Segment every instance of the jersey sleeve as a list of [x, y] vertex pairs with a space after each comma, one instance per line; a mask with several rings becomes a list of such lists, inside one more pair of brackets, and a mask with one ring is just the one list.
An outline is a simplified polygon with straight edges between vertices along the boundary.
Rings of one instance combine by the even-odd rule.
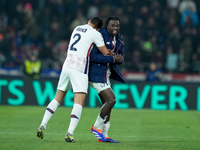
[[94, 35], [94, 44], [98, 47], [104, 46], [105, 45], [102, 35], [98, 32], [96, 31]]

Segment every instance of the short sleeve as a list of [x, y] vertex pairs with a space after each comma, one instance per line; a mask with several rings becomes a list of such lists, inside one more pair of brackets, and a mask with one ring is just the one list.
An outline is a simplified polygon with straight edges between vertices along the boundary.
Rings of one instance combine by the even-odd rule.
[[105, 44], [102, 36], [101, 33], [100, 33], [96, 31], [94, 35], [94, 44], [98, 47], [104, 46]]

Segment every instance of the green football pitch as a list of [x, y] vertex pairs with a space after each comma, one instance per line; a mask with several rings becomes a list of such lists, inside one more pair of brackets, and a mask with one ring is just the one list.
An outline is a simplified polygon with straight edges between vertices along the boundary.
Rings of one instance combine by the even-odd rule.
[[138, 110], [136, 109], [113, 109], [111, 117], [111, 127], [109, 131], [109, 136], [116, 140], [120, 140], [120, 144], [108, 143], [98, 143], [94, 135], [90, 132], [90, 128], [95, 121], [100, 109], [101, 108], [84, 108], [82, 114], [81, 119], [75, 131], [74, 136], [78, 143], [69, 143], [65, 142], [64, 137], [69, 125], [71, 108], [60, 106], [56, 111], [47, 126], [44, 139], [42, 140], [36, 137], [36, 131], [40, 124], [46, 107], [32, 106], [0, 106], [0, 149], [3, 150], [80, 150], [146, 150], [200, 150], [200, 112], [194, 111], [164, 111], [145, 109]]

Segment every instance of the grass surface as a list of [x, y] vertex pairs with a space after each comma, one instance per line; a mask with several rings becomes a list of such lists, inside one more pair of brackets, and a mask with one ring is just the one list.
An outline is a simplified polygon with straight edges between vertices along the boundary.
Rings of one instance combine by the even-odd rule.
[[111, 127], [109, 131], [109, 134], [113, 139], [121, 141], [119, 144], [105, 143], [98, 143], [97, 140], [90, 131], [90, 127], [94, 123], [100, 108], [83, 108], [82, 117], [78, 125], [74, 134], [77, 143], [68, 143], [64, 141], [64, 137], [69, 125], [71, 108], [61, 107], [58, 108], [49, 122], [46, 130], [44, 139], [42, 140], [36, 137], [36, 131], [41, 122], [46, 107], [28, 106], [0, 106], [0, 149], [3, 150], [61, 150], [67, 149], [72, 150], [126, 150], [200, 150], [200, 112], [194, 111], [157, 111], [146, 109], [139, 110], [133, 109], [128, 109], [124, 110], [120, 109], [114, 109], [112, 113], [111, 123]]

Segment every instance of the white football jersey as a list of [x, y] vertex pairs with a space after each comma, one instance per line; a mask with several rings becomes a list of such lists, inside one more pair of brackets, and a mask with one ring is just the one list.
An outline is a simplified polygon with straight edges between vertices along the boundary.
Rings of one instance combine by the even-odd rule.
[[62, 68], [69, 68], [74, 69], [82, 73], [87, 74], [88, 74], [89, 62], [89, 58], [91, 50], [94, 44], [98, 47], [105, 45], [104, 42], [102, 35], [90, 25], [86, 24], [86, 25], [77, 26], [73, 31], [71, 37], [67, 53], [67, 55], [66, 59], [64, 63], [64, 67]]

